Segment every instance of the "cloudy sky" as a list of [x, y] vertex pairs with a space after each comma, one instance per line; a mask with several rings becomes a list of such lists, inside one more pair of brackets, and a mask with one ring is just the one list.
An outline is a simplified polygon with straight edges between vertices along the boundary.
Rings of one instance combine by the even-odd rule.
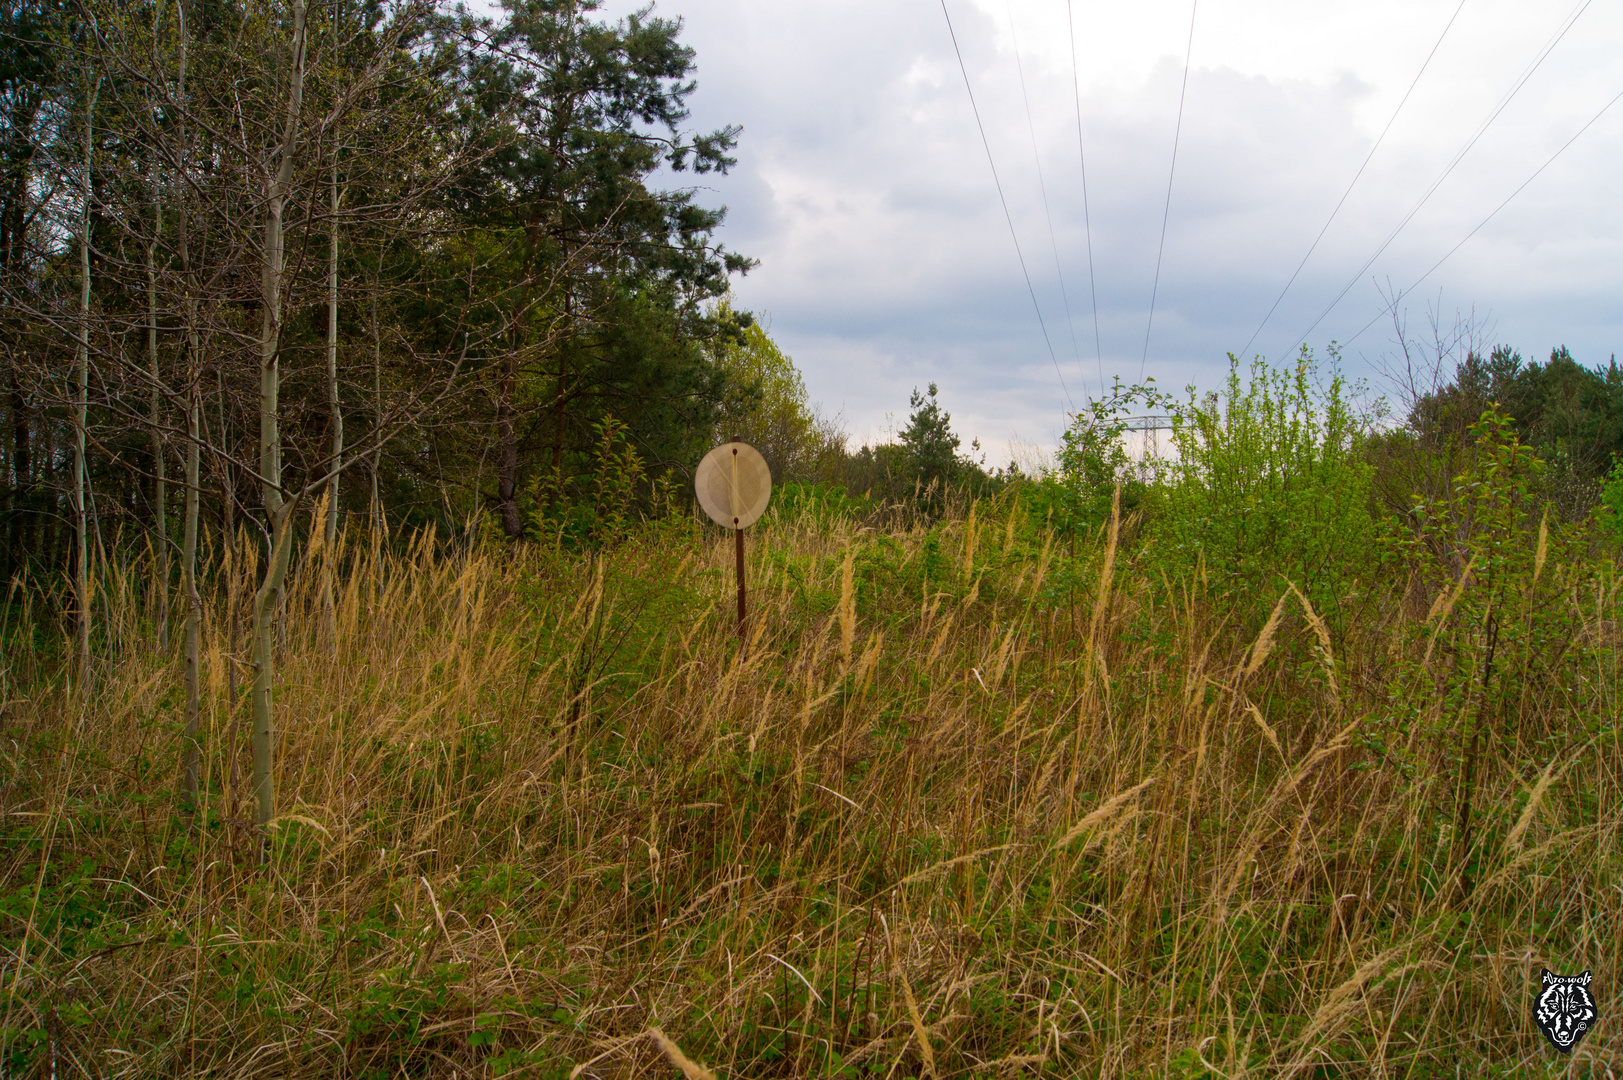
[[[721, 238], [761, 264], [735, 287], [736, 302], [765, 316], [827, 414], [840, 413], [854, 440], [881, 438], [905, 419], [909, 390], [934, 380], [965, 441], [978, 436], [998, 464], [1013, 448], [1053, 446], [1069, 411], [1113, 376], [1153, 375], [1163, 387], [1214, 386], [1230, 352], [1282, 357], [1303, 340], [1321, 353], [1332, 339], [1344, 343], [1346, 373], [1378, 383], [1397, 341], [1382, 290], [1401, 290], [1411, 336], [1428, 337], [1431, 318], [1473, 320], [1483, 337], [1540, 358], [1562, 343], [1584, 364], [1604, 363], [1623, 341], [1622, 103], [1593, 120], [1623, 89], [1623, 8], [1573, 0], [1199, 0], [1170, 207], [1166, 198], [1192, 12], [1189, 0], [1073, 0], [1074, 55], [1065, 0], [945, 0], [992, 155], [989, 165], [940, 0], [658, 0], [657, 13], [684, 19], [684, 39], [696, 49], [698, 89], [691, 100], [694, 127], [742, 124], [737, 169], [708, 183], [705, 199], [731, 208]], [[1272, 317], [1264, 319], [1367, 157], [1368, 165]], [[1483, 221], [1590, 121], [1594, 123], [1484, 226]], [[609, 0], [603, 13], [616, 18], [637, 5]], [[1164, 212], [1167, 222], [1158, 287], [1154, 281]], [[1043, 317], [1040, 324], [1021, 266], [1022, 256]], [[993, 165], [1019, 242], [1004, 217]]]

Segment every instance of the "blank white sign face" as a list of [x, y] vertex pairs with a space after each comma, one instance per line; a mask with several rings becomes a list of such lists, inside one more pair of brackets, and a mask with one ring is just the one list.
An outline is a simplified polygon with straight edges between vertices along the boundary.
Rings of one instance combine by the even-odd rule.
[[759, 452], [743, 442], [728, 442], [710, 451], [699, 464], [695, 479], [696, 494], [701, 507], [712, 520], [726, 528], [741, 529], [753, 524], [765, 510], [770, 498], [771, 478], [769, 467]]

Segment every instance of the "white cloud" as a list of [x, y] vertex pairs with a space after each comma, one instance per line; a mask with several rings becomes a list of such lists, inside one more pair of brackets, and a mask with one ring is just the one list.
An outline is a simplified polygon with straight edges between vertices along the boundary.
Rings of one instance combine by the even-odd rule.
[[[694, 125], [744, 124], [737, 169], [705, 195], [731, 208], [722, 239], [763, 263], [735, 288], [740, 304], [772, 314], [773, 333], [801, 366], [813, 396], [845, 414], [856, 437], [881, 435], [887, 414], [904, 415], [910, 388], [935, 380], [960, 432], [995, 449], [1054, 442], [1068, 404], [1031, 306], [938, 0], [863, 3], [841, 0], [662, 0], [657, 13], [681, 16], [698, 62]], [[1206, 0], [1200, 6], [1147, 371], [1165, 386], [1214, 381], [1227, 350], [1241, 350], [1325, 220], [1458, 5], [1456, 0], [1373, 0], [1355, 5], [1305, 0]], [[1190, 13], [1184, 0], [1074, 3], [1102, 359], [1095, 358], [1066, 5], [1058, 0], [1019, 0], [1011, 5], [1032, 112], [1028, 128], [1005, 0], [947, 0], [1055, 356], [1074, 401], [1108, 375], [1136, 378], [1140, 369]], [[1491, 313], [1497, 337], [1535, 356], [1565, 342], [1583, 362], [1600, 363], [1618, 346], [1623, 211], [1610, 196], [1623, 142], [1621, 103], [1425, 282], [1413, 302]], [[1385, 142], [1253, 349], [1275, 356], [1290, 347], [1398, 224], [1576, 5], [1468, 0]], [[1308, 339], [1314, 347], [1349, 338], [1381, 310], [1373, 278], [1406, 287], [1471, 230], [1623, 86], [1623, 11], [1594, 3], [1434, 196]], [[1347, 351], [1351, 375], [1366, 375], [1391, 332], [1379, 322]], [[1033, 157], [1033, 127], [1053, 221], [1052, 244]], [[1056, 247], [1072, 313], [1067, 323], [1055, 263]]]

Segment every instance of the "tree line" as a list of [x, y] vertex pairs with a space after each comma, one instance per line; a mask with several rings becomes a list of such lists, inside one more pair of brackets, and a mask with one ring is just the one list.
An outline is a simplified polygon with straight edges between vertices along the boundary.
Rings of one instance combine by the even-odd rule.
[[76, 678], [92, 677], [96, 574], [120, 553], [151, 545], [157, 636], [167, 645], [170, 610], [181, 611], [189, 738], [196, 733], [200, 545], [248, 533], [262, 558], [248, 622], [254, 669], [254, 754], [262, 817], [269, 817], [274, 612], [295, 544], [333, 544], [340, 519], [369, 523], [374, 532], [488, 512], [510, 538], [567, 516], [607, 435], [659, 471], [695, 457], [727, 417], [745, 413], [761, 392], [716, 362], [717, 351], [742, 338], [752, 319], [714, 302], [752, 263], [716, 239], [725, 210], [702, 205], [688, 177], [730, 169], [738, 128], [696, 133], [686, 123], [696, 61], [678, 22], [644, 10], [613, 22], [598, 16], [596, 0], [512, 0], [491, 18], [424, 0], [21, 0], [0, 14], [0, 333], [6, 415], [0, 569], [14, 586], [53, 588], [73, 627]]
[[60, 670], [83, 686], [110, 652], [93, 600], [111, 568], [142, 566], [155, 645], [183, 655], [187, 792], [196, 789], [202, 596], [229, 576], [233, 556], [253, 560], [239, 647], [251, 658], [254, 782], [261, 822], [273, 816], [275, 621], [292, 561], [338, 544], [341, 529], [360, 529], [375, 542], [428, 525], [573, 544], [602, 542], [628, 521], [668, 506], [690, 467], [715, 440], [739, 435], [761, 446], [779, 479], [840, 484], [885, 500], [940, 493], [986, 475], [962, 455], [932, 386], [899, 444], [848, 452], [838, 423], [813, 409], [797, 369], [752, 314], [728, 303], [729, 283], [755, 264], [717, 238], [726, 210], [702, 203], [695, 178], [731, 169], [740, 129], [693, 130], [687, 120], [697, 61], [677, 21], [645, 9], [612, 21], [597, 0], [508, 0], [490, 17], [431, 0], [21, 0], [0, 12], [0, 342], [5, 430], [0, 437], [0, 581], [43, 599], [72, 644]]

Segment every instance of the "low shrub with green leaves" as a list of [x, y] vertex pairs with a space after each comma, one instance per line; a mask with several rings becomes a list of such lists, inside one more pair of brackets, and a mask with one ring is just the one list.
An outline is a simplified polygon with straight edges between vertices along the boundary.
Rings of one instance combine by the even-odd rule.
[[1150, 488], [1135, 469], [1124, 440], [1130, 416], [1138, 408], [1153, 410], [1166, 401], [1150, 378], [1144, 384], [1125, 387], [1117, 380], [1106, 397], [1090, 400], [1084, 412], [1076, 413], [1062, 436], [1054, 467], [1039, 477], [1027, 496], [1044, 523], [1068, 538], [1109, 524], [1113, 514], [1131, 513], [1140, 508]]
[[1292, 369], [1275, 369], [1258, 360], [1245, 371], [1234, 357], [1222, 391], [1201, 396], [1191, 387], [1185, 399], [1165, 399], [1171, 420], [1171, 451], [1162, 459], [1158, 501], [1151, 526], [1158, 562], [1169, 574], [1182, 580], [1198, 577], [1212, 589], [1255, 607], [1271, 604], [1287, 579], [1304, 592], [1322, 612], [1337, 611], [1351, 582], [1374, 571], [1376, 521], [1370, 503], [1373, 469], [1360, 454], [1365, 431], [1347, 398], [1346, 386], [1338, 372], [1321, 384], [1317, 365], [1305, 350]]

